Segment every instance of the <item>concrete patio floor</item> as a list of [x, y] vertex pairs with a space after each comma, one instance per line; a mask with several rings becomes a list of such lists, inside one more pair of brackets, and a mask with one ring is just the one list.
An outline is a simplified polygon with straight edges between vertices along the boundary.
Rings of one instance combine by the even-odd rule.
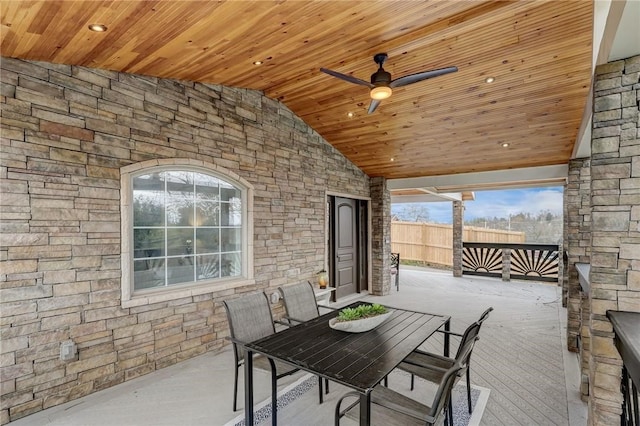
[[[577, 355], [565, 350], [566, 312], [561, 305], [560, 289], [553, 285], [530, 282], [514, 282], [504, 283], [499, 280], [481, 277], [452, 278], [451, 272], [401, 266], [399, 291], [383, 297], [368, 296], [364, 299], [409, 309], [452, 315], [452, 330], [461, 331], [488, 307], [493, 306], [494, 310], [482, 329], [472, 360], [471, 369], [472, 384], [492, 389], [480, 425], [586, 425], [586, 404], [580, 401], [578, 388], [579, 378]], [[217, 354], [209, 353], [68, 403], [42, 411], [11, 423], [16, 426], [31, 425], [223, 425], [242, 413], [232, 411], [233, 369], [233, 352], [229, 348]], [[279, 425], [332, 425], [335, 402], [345, 391], [333, 383], [325, 404], [317, 405], [317, 390], [310, 390], [304, 397], [293, 402], [279, 413]], [[269, 374], [256, 371], [255, 401], [269, 399]], [[305, 373], [300, 373], [279, 382], [279, 387], [284, 388], [299, 380]], [[437, 346], [439, 342], [435, 339], [425, 344], [426, 348]], [[239, 403], [242, 407], [242, 387], [241, 383]]]

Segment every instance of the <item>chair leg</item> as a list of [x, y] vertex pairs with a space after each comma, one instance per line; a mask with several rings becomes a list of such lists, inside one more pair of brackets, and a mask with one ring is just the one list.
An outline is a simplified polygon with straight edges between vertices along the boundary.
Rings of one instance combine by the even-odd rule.
[[234, 389], [233, 408], [234, 412], [237, 411], [237, 400], [238, 380], [238, 373], [239, 367], [237, 364], [235, 370]]
[[466, 376], [467, 386], [468, 406], [468, 410], [470, 414], [472, 413], [472, 409], [471, 390], [470, 375], [470, 371], [471, 370], [467, 369]]
[[336, 405], [335, 409], [334, 418], [334, 426], [340, 426], [340, 423], [341, 415], [340, 411], [342, 400], [341, 398]]
[[319, 398], [319, 403], [322, 404], [323, 402], [323, 381], [321, 377], [319, 376], [318, 377]]
[[384, 383], [383, 381], [384, 387], [388, 387], [388, 376], [385, 376], [384, 379]]
[[277, 376], [275, 366], [272, 365], [272, 426], [277, 426]]
[[[350, 410], [356, 406], [360, 403], [360, 397], [358, 393], [354, 391], [350, 391], [341, 397], [336, 404], [335, 408], [334, 417], [334, 425], [339, 426], [341, 417], [342, 417]], [[348, 406], [344, 411], [341, 408], [342, 402], [348, 397], [357, 397], [356, 401]]]
[[325, 379], [325, 394], [329, 394], [329, 380], [327, 379]]
[[415, 378], [415, 377], [412, 373], [411, 376], [411, 386], [410, 388], [412, 392], [414, 390]]
[[453, 426], [454, 422], [453, 418], [452, 399], [450, 396], [448, 404], [448, 409], [449, 413], [448, 422], [449, 426]]

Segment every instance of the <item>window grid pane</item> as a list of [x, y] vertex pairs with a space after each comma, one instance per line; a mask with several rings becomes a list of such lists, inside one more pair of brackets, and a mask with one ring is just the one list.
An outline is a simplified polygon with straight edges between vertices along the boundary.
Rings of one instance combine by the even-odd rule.
[[134, 290], [167, 286], [213, 279], [242, 276], [242, 190], [218, 178], [202, 173], [178, 170], [141, 175], [133, 178], [133, 236]]

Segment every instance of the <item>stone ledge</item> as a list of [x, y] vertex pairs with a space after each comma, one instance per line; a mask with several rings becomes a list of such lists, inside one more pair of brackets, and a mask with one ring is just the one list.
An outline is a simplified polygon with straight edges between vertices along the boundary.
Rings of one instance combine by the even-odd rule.
[[160, 293], [141, 295], [134, 295], [128, 300], [123, 299], [121, 303], [122, 308], [128, 308], [149, 305], [161, 302], [210, 293], [242, 287], [256, 285], [255, 279], [244, 279], [224, 282], [217, 282], [184, 288], [184, 287], [173, 290], [167, 290]]

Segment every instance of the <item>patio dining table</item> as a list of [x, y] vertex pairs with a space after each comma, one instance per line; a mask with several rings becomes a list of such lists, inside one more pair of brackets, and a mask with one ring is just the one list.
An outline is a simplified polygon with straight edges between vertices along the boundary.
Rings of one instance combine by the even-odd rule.
[[[350, 333], [332, 329], [329, 325], [329, 320], [337, 316], [339, 311], [331, 312], [272, 335], [252, 342], [245, 346], [245, 425], [253, 425], [253, 378], [252, 353], [258, 353], [275, 360], [287, 363], [300, 369], [341, 384], [360, 393], [360, 425], [370, 425], [370, 394], [374, 387], [386, 377], [401, 361], [441, 327], [449, 331], [449, 316], [418, 312], [387, 306], [394, 313], [385, 322], [372, 330], [361, 333]], [[449, 335], [445, 333], [444, 346], [444, 355], [448, 357], [449, 347]], [[347, 307], [353, 307], [369, 302], [355, 302]]]

